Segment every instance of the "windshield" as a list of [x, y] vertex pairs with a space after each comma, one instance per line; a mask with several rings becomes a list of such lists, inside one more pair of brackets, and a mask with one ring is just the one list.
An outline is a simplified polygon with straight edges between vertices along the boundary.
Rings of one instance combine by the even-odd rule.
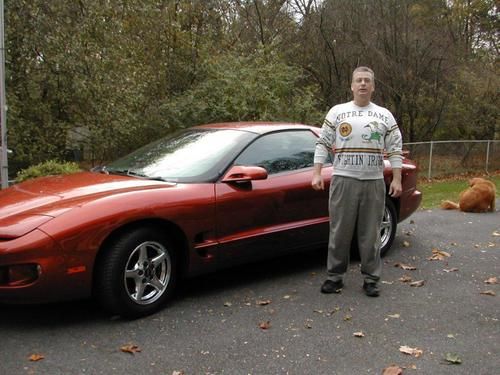
[[217, 129], [191, 129], [175, 133], [143, 147], [105, 167], [106, 171], [110, 173], [121, 173], [134, 176], [178, 182], [204, 182], [216, 180], [222, 171], [234, 158], [241, 149], [257, 135], [251, 133], [237, 130]]

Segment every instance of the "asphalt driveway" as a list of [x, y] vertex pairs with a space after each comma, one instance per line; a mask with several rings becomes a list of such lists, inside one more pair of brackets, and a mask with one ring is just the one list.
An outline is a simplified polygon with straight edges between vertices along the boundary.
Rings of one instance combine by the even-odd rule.
[[175, 301], [156, 315], [134, 321], [126, 321], [105, 315], [89, 301], [26, 307], [0, 305], [0, 374], [211, 374], [379, 374], [392, 363], [400, 366], [405, 374], [500, 374], [500, 288], [493, 278], [500, 279], [500, 213], [470, 214], [436, 209], [432, 211], [420, 211], [400, 225], [395, 244], [384, 260], [382, 295], [378, 298], [368, 298], [362, 292], [358, 261], [353, 261], [345, 281], [346, 285], [341, 295], [323, 295], [319, 291], [324, 275], [326, 251], [314, 251], [234, 269], [192, 280], [181, 288]]

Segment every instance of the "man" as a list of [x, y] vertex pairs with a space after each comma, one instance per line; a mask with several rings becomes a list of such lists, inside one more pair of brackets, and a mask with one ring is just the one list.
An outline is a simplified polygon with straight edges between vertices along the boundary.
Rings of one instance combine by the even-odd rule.
[[353, 95], [353, 101], [334, 106], [327, 114], [315, 150], [312, 186], [315, 190], [324, 190], [324, 182], [321, 174], [322, 166], [333, 149], [333, 173], [330, 189], [329, 209], [330, 215], [330, 236], [327, 263], [327, 278], [321, 288], [321, 293], [339, 293], [343, 287], [343, 279], [348, 267], [351, 243], [355, 228], [357, 228], [357, 241], [361, 259], [361, 271], [364, 277], [363, 289], [368, 296], [375, 297], [379, 295], [378, 282], [380, 278], [382, 264], [380, 256], [380, 230], [385, 204], [386, 189], [383, 177], [384, 160], [384, 149], [392, 166], [393, 176], [388, 192], [391, 197], [401, 196], [402, 137], [395, 120], [390, 111], [371, 102], [371, 98], [375, 88], [374, 72], [368, 67], [359, 67], [353, 70], [351, 88]]

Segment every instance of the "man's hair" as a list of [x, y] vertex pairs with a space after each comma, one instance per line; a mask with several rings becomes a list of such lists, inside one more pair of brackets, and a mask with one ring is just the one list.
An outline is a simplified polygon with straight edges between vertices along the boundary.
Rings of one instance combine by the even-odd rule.
[[360, 72], [367, 72], [371, 74], [373, 82], [375, 81], [375, 76], [374, 72], [371, 68], [364, 66], [360, 66], [356, 68], [355, 68], [352, 74], [352, 81], [354, 78], [354, 74]]

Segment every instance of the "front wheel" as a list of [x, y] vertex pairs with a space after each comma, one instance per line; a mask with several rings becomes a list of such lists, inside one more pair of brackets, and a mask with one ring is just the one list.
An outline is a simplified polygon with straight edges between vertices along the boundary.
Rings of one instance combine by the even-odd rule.
[[177, 278], [177, 271], [176, 254], [171, 244], [165, 236], [150, 228], [139, 228], [121, 236], [107, 247], [96, 265], [94, 292], [99, 301], [105, 309], [114, 314], [118, 314], [128, 318], [135, 318], [151, 314], [159, 309], [172, 296]]
[[386, 198], [384, 213], [381, 225], [381, 230], [380, 234], [381, 238], [381, 245], [380, 252], [382, 256], [388, 251], [392, 244], [394, 240], [396, 232], [397, 226], [397, 218], [396, 209], [393, 201], [388, 198]]

